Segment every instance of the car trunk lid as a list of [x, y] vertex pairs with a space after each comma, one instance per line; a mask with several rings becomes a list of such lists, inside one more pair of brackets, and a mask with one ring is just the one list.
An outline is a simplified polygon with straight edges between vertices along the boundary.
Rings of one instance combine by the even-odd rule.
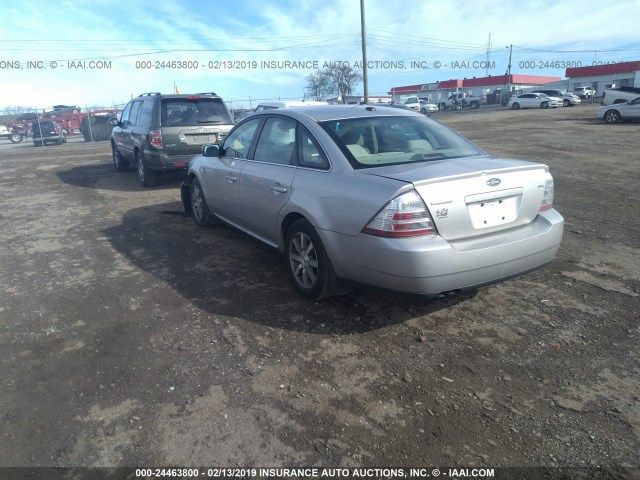
[[545, 165], [521, 161], [483, 157], [452, 159], [415, 164], [407, 164], [368, 169], [363, 172], [411, 183], [426, 203], [439, 234], [444, 238], [450, 240], [473, 237], [511, 228], [529, 223], [537, 216], [543, 199], [547, 175]]

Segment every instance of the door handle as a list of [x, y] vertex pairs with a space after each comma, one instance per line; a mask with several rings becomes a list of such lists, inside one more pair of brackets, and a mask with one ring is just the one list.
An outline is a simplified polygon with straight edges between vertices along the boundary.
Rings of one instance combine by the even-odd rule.
[[270, 187], [274, 192], [281, 193], [285, 193], [287, 192], [287, 188], [280, 185], [279, 184], [275, 184]]
[[229, 183], [233, 183], [237, 181], [237, 177], [236, 177], [232, 175], [227, 175], [225, 177]]

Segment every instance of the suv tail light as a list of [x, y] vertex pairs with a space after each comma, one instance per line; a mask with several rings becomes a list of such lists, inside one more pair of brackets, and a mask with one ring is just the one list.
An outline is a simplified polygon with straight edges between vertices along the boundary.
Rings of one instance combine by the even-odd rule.
[[152, 146], [158, 149], [162, 149], [163, 145], [162, 134], [160, 130], [154, 130], [149, 133], [149, 141]]
[[434, 234], [435, 232], [433, 221], [424, 202], [417, 192], [413, 190], [394, 198], [379, 212], [363, 230], [364, 233], [380, 236], [391, 237], [404, 237]]
[[553, 207], [554, 187], [554, 183], [553, 179], [547, 171], [547, 179], [545, 183], [544, 196], [539, 210], [544, 211], [549, 209]]

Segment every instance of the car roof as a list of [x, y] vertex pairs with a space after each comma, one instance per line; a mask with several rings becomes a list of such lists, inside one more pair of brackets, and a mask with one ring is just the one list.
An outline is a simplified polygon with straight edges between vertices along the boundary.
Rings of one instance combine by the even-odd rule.
[[391, 108], [380, 105], [336, 105], [316, 106], [300, 107], [293, 109], [285, 109], [269, 110], [256, 113], [255, 115], [271, 115], [278, 114], [290, 116], [296, 118], [309, 117], [318, 122], [354, 118], [364, 118], [374, 116], [415, 116], [424, 117], [423, 115], [409, 109], [399, 108]]

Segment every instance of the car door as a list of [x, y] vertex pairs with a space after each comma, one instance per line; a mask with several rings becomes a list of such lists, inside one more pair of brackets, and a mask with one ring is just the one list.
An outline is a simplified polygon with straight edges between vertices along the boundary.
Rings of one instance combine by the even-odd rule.
[[623, 120], [640, 120], [640, 98], [637, 98], [627, 104], [623, 110], [621, 111]]
[[132, 150], [131, 152], [132, 142], [127, 141], [127, 137], [131, 132], [131, 127], [129, 123], [129, 117], [133, 101], [129, 103], [126, 105], [122, 113], [121, 113], [118, 125], [113, 130], [113, 135], [117, 150], [124, 156], [127, 161], [131, 160]]
[[280, 232], [277, 222], [279, 212], [290, 198], [292, 181], [296, 171], [296, 121], [290, 118], [275, 115], [267, 117], [256, 143], [253, 158], [246, 161], [240, 177], [239, 184], [240, 195], [239, 200], [243, 226], [247, 232], [271, 245], [277, 246]]
[[258, 117], [245, 121], [234, 128], [225, 139], [221, 147], [221, 155], [217, 157], [203, 157], [203, 161], [199, 168], [199, 173], [206, 200], [210, 211], [227, 222], [242, 228], [242, 219], [240, 214], [239, 197], [239, 180], [247, 158], [251, 149], [254, 136], [262, 119]]

